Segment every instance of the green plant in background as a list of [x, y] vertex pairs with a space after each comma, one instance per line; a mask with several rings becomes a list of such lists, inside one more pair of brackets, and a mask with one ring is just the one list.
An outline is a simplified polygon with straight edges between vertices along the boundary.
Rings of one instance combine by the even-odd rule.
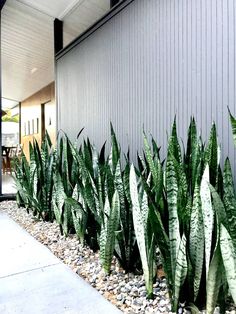
[[19, 123], [19, 114], [12, 116], [12, 113], [10, 109], [8, 109], [2, 117], [2, 122], [10, 122]]
[[18, 192], [17, 195], [18, 204], [21, 205], [23, 200], [26, 207], [32, 209], [34, 214], [46, 221], [53, 221], [54, 215], [51, 204], [53, 185], [53, 177], [55, 169], [55, 152], [48, 134], [46, 133], [40, 149], [35, 138], [32, 145], [31, 142], [29, 147], [30, 153], [30, 159], [29, 163], [23, 153], [19, 160], [15, 160], [16, 165], [15, 169], [15, 180]]
[[30, 195], [33, 195], [33, 184], [32, 179], [30, 175], [30, 169], [29, 164], [24, 153], [22, 153], [20, 157], [21, 158], [16, 158], [14, 161], [15, 176], [14, 177], [17, 191], [16, 195], [16, 199], [18, 206], [22, 206], [26, 207], [26, 208], [29, 213], [29, 209], [32, 208], [31, 202], [30, 199]]

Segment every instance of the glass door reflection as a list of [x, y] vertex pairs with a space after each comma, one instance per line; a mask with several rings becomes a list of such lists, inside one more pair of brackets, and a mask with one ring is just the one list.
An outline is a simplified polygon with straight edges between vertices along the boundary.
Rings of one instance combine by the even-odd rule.
[[19, 104], [18, 102], [2, 98], [2, 103], [2, 161], [2, 194], [16, 194], [15, 184], [13, 176], [14, 175], [13, 162], [14, 158], [18, 155], [20, 151], [19, 132]]

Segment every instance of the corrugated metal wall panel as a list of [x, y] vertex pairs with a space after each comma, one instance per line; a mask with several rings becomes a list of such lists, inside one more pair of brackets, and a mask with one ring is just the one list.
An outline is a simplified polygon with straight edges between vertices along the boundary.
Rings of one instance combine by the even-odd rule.
[[85, 133], [100, 147], [109, 136], [109, 122], [112, 121], [124, 151], [129, 145], [133, 154], [142, 147], [142, 129], [152, 133], [165, 152], [167, 144], [166, 139], [175, 115], [177, 116], [179, 134], [185, 141], [190, 115], [194, 115], [205, 140], [208, 136], [212, 121], [216, 121], [220, 140], [223, 150], [223, 158], [229, 154], [233, 159], [235, 154], [228, 117], [227, 104], [235, 114], [236, 64], [235, 60], [236, 26], [235, 18], [236, 8], [234, 0], [136, 0], [63, 57], [57, 61], [57, 84], [59, 111], [59, 128], [65, 130], [73, 140], [80, 128], [85, 127]]

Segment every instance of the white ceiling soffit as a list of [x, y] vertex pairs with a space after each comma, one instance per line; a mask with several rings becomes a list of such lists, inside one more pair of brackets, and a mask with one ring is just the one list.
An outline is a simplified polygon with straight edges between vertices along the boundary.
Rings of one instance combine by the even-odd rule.
[[2, 109], [4, 110], [11, 109], [15, 107], [19, 104], [17, 101], [13, 101], [8, 99], [3, 98], [2, 101]]
[[54, 80], [54, 68], [53, 25], [54, 18], [62, 19], [64, 23], [64, 46], [66, 45], [88, 28], [101, 17], [110, 9], [110, 0], [7, 0], [2, 12], [1, 30], [2, 68], [2, 93], [3, 97], [20, 101], [24, 100]]
[[65, 46], [87, 29], [95, 22], [105, 14], [110, 8], [110, 0], [45, 0], [16, 0], [23, 4], [33, 8], [50, 16], [62, 20], [64, 23], [64, 46]]
[[2, 70], [2, 96], [6, 98], [22, 101], [36, 92], [54, 80], [54, 58], [53, 35], [53, 18], [29, 7], [15, 0], [7, 0], [7, 1], [2, 11], [1, 28]]
[[50, 16], [55, 18], [62, 19], [69, 12], [79, 3], [85, 1], [83, 0], [17, 0], [20, 2]]
[[74, 8], [63, 17], [64, 42], [64, 46], [65, 46], [87, 29], [105, 14], [109, 11], [110, 7], [110, 0], [80, 0], [74, 7]]

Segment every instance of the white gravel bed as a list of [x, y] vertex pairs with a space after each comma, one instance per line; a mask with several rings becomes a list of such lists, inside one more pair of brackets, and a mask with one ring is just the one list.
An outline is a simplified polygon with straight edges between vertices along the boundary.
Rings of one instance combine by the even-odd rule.
[[[66, 238], [60, 234], [59, 228], [56, 223], [44, 222], [37, 220], [32, 214], [28, 214], [24, 208], [18, 208], [15, 201], [5, 201], [0, 203], [0, 211], [7, 213], [15, 221], [40, 242], [47, 246], [52, 252], [56, 256], [71, 268], [71, 269], [82, 277], [101, 293], [103, 296], [109, 300], [125, 313], [171, 313], [171, 307], [165, 279], [161, 269], [157, 281], [154, 285], [154, 300], [147, 300], [144, 280], [142, 275], [127, 274], [120, 268], [115, 258], [113, 260], [110, 276], [106, 276], [103, 271], [99, 259], [99, 253], [95, 253], [87, 247], [80, 244], [75, 235], [71, 235]], [[188, 312], [180, 307], [179, 314]], [[230, 313], [236, 313], [233, 309]], [[215, 312], [218, 313], [217, 309]]]

